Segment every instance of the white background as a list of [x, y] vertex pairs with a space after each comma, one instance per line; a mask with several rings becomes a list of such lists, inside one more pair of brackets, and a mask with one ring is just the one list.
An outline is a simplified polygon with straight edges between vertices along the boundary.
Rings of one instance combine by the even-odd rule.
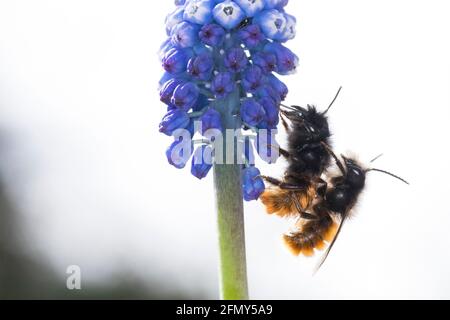
[[[217, 298], [217, 253], [211, 176], [199, 183], [187, 170], [179, 171], [167, 165], [164, 152], [170, 140], [157, 132], [157, 125], [165, 112], [155, 88], [162, 73], [156, 52], [165, 35], [163, 19], [173, 7], [172, 1], [55, 0], [51, 1], [0, 0], [0, 130], [9, 137], [10, 152], [2, 155], [11, 193], [15, 196], [26, 222], [25, 231], [34, 244], [32, 251], [49, 261], [62, 276], [67, 265], [80, 264], [85, 278], [100, 282], [123, 268], [143, 279], [158, 278], [165, 286], [204, 293]], [[249, 284], [252, 298], [282, 299], [345, 298], [450, 298], [450, 212], [447, 187], [449, 155], [447, 138], [450, 103], [450, 6], [447, 1], [333, 1], [291, 1], [286, 10], [298, 18], [298, 36], [287, 45], [299, 55], [301, 62], [298, 74], [285, 78], [291, 92], [286, 101], [298, 104], [315, 103], [321, 108], [327, 106], [341, 84], [345, 89], [330, 114], [335, 150], [353, 150], [365, 161], [382, 152], [386, 154], [375, 166], [397, 173], [411, 181], [409, 187], [381, 174], [371, 173], [355, 218], [347, 224], [323, 269], [313, 278], [314, 259], [292, 257], [281, 245], [280, 235], [290, 227], [289, 222], [266, 215], [260, 202], [246, 204], [246, 229]], [[259, 166], [265, 174], [282, 175], [284, 163], [280, 160], [276, 165]]]

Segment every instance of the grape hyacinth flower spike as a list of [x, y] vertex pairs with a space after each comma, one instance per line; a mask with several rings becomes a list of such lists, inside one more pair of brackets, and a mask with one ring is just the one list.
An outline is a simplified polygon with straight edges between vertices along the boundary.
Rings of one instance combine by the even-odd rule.
[[288, 93], [288, 88], [278, 76], [296, 72], [299, 58], [284, 44], [295, 36], [296, 18], [286, 12], [287, 0], [175, 0], [174, 10], [167, 16], [165, 30], [168, 36], [158, 52], [164, 72], [159, 85], [160, 101], [166, 105], [166, 113], [159, 124], [159, 131], [172, 139], [166, 152], [169, 164], [178, 169], [183, 169], [191, 160], [190, 173], [198, 179], [203, 179], [213, 172], [219, 237], [221, 295], [223, 299], [248, 299], [244, 234], [243, 201], [257, 200], [266, 187], [255, 164], [254, 150], [266, 163], [274, 163], [279, 155], [273, 147], [276, 143], [275, 136], [279, 118], [279, 106]]

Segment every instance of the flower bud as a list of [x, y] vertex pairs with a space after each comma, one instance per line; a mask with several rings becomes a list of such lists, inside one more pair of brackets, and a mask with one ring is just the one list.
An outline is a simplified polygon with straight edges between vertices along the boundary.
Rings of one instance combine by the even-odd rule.
[[296, 19], [294, 16], [284, 13], [284, 15], [286, 19], [286, 25], [284, 30], [278, 40], [284, 42], [285, 42], [294, 38], [295, 38], [296, 32]]
[[214, 19], [223, 27], [228, 30], [230, 30], [238, 26], [245, 17], [244, 11], [234, 2], [229, 0], [226, 0], [220, 3], [219, 3], [214, 7], [213, 12]]
[[264, 34], [261, 31], [260, 27], [257, 25], [249, 25], [240, 30], [239, 31], [238, 35], [239, 37], [243, 42], [246, 47], [251, 49], [257, 47], [265, 38]]
[[174, 26], [175, 26], [183, 21], [184, 10], [185, 9], [181, 7], [177, 7], [174, 11], [167, 16], [165, 21], [166, 27], [166, 31], [167, 35], [170, 35]]
[[180, 79], [172, 78], [164, 83], [161, 88], [160, 93], [160, 100], [166, 104], [170, 104], [173, 93], [176, 87], [184, 82], [184, 81]]
[[166, 156], [169, 163], [177, 169], [181, 169], [185, 167], [189, 159], [192, 154], [192, 142], [187, 139], [183, 137], [180, 137], [173, 142], [166, 150]]
[[195, 25], [185, 21], [184, 21], [173, 27], [171, 34], [171, 40], [173, 45], [180, 48], [188, 48], [192, 47], [197, 43], [198, 39], [198, 27]]
[[242, 48], [232, 48], [226, 52], [226, 55], [224, 60], [224, 64], [228, 71], [236, 73], [240, 72], [244, 70], [248, 63], [248, 59], [245, 52]]
[[190, 82], [179, 85], [175, 89], [171, 101], [176, 107], [187, 112], [189, 110], [195, 105], [199, 96], [199, 91], [198, 87], [194, 84]]
[[265, 73], [269, 73], [273, 72], [277, 70], [277, 60], [275, 55], [271, 53], [265, 52], [257, 52], [252, 56], [252, 60], [253, 64], [260, 67]]
[[285, 16], [280, 12], [274, 9], [265, 10], [260, 13], [255, 17], [253, 22], [261, 27], [261, 29], [266, 36], [271, 39], [276, 40], [282, 35], [287, 23]]
[[274, 100], [268, 97], [261, 98], [263, 99], [258, 100], [258, 102], [264, 109], [265, 113], [265, 117], [263, 121], [258, 125], [258, 128], [263, 129], [276, 129], [277, 126], [279, 122], [279, 110], [278, 106], [274, 103]]
[[200, 119], [202, 126], [201, 130], [201, 134], [206, 137], [208, 137], [207, 135], [207, 131], [211, 129], [223, 130], [222, 129], [222, 127], [221, 116], [219, 112], [213, 109], [209, 109], [204, 113]]
[[195, 79], [205, 81], [210, 80], [214, 66], [214, 62], [212, 57], [210, 53], [205, 52], [197, 56], [192, 58], [188, 63], [187, 68], [187, 72]]
[[265, 5], [264, 0], [234, 0], [244, 11], [248, 18], [249, 17], [253, 17], [259, 12], [263, 10]]
[[249, 93], [254, 93], [259, 89], [261, 85], [264, 80], [262, 70], [257, 66], [251, 66], [244, 72], [242, 81], [242, 85], [248, 94]]
[[186, 128], [190, 123], [190, 119], [187, 113], [179, 109], [175, 109], [168, 112], [163, 118], [159, 126], [159, 131], [169, 136], [171, 136], [175, 130], [180, 129]]
[[222, 99], [235, 90], [236, 86], [235, 81], [234, 83], [233, 75], [229, 72], [221, 72], [216, 75], [213, 80], [211, 84], [211, 89], [212, 91], [218, 99]]
[[213, 7], [212, 1], [208, 0], [198, 0], [196, 1], [190, 1], [186, 6], [184, 12], [184, 19], [189, 22], [202, 25], [206, 24], [211, 22], [213, 18], [212, 13], [212, 5]]
[[267, 43], [263, 50], [266, 52], [273, 53], [277, 59], [277, 73], [282, 75], [286, 75], [295, 72], [298, 65], [299, 60], [297, 56], [289, 49], [278, 43], [277, 42]]
[[274, 75], [269, 75], [268, 77], [268, 81], [269, 83], [272, 87], [278, 94], [280, 97], [281, 101], [285, 100], [286, 97], [288, 93], [288, 89], [286, 85]]
[[220, 26], [216, 24], [208, 24], [204, 26], [200, 29], [199, 35], [200, 39], [203, 43], [212, 47], [220, 46], [223, 42], [225, 37], [225, 30]]
[[188, 52], [182, 49], [173, 48], [167, 51], [162, 60], [163, 67], [168, 73], [175, 74], [181, 73], [186, 71], [187, 61], [188, 63], [189, 56]]
[[251, 126], [256, 127], [263, 119], [264, 121], [265, 115], [266, 115], [263, 107], [252, 98], [251, 98], [244, 100], [241, 104], [240, 112], [242, 120], [247, 124]]
[[204, 145], [196, 149], [193, 156], [191, 166], [191, 174], [200, 179], [205, 178], [212, 167], [213, 163], [212, 162], [212, 155], [213, 149], [209, 146]]
[[264, 183], [260, 175], [261, 175], [260, 170], [253, 166], [252, 166], [244, 169], [242, 175], [242, 185], [244, 200], [247, 201], [257, 200], [262, 193], [265, 189]]

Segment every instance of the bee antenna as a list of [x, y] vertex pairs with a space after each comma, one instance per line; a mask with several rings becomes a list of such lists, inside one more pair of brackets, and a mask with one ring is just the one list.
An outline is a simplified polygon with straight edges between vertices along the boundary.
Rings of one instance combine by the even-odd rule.
[[379, 159], [380, 158], [385, 154], [382, 153], [380, 154], [370, 161], [370, 163], [372, 163]]
[[328, 108], [323, 112], [323, 115], [327, 114], [327, 113], [331, 108], [337, 99], [342, 89], [342, 85], [338, 90], [338, 91]]
[[394, 174], [384, 170], [373, 168], [368, 170], [365, 172], [373, 171], [380, 172], [391, 176], [409, 185], [409, 182], [398, 176]]

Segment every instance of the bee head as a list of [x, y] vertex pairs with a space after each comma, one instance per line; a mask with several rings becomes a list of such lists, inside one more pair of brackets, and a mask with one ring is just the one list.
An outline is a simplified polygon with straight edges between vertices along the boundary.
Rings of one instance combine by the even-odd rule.
[[364, 187], [365, 183], [366, 174], [366, 170], [361, 167], [355, 160], [341, 156], [343, 157], [346, 168], [346, 173], [345, 180], [353, 187], [357, 189], [361, 189]]

